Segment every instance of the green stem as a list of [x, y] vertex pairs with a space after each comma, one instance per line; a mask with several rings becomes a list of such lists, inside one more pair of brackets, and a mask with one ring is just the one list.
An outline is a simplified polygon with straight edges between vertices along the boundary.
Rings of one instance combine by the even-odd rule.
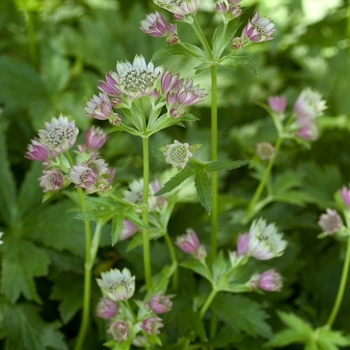
[[37, 63], [37, 58], [36, 41], [36, 37], [34, 25], [32, 18], [32, 16], [30, 12], [26, 10], [24, 10], [24, 16], [26, 21], [27, 31], [28, 42], [29, 54], [31, 65], [35, 67]]
[[251, 201], [248, 206], [246, 214], [244, 221], [246, 222], [249, 220], [252, 213], [256, 204], [260, 198], [263, 191], [266, 185], [268, 180], [275, 161], [275, 159], [282, 143], [283, 139], [279, 136], [274, 147], [275, 149], [275, 155], [269, 162], [266, 168], [262, 178], [257, 188]]
[[166, 232], [164, 236], [170, 255], [171, 262], [174, 264], [176, 264], [176, 269], [172, 277], [172, 285], [174, 290], [177, 290], [178, 286], [178, 275], [177, 260], [173, 244], [169, 236], [168, 232]]
[[[217, 69], [216, 65], [211, 65], [211, 82], [212, 88], [211, 111], [211, 160], [216, 162], [218, 155], [218, 124], [217, 101]], [[211, 222], [210, 249], [210, 254], [209, 259], [212, 264], [215, 260], [217, 252], [217, 241], [218, 219], [218, 172], [211, 172], [211, 191], [212, 199]]]
[[211, 60], [213, 60], [213, 55], [212, 50], [201, 28], [199, 24], [195, 15], [191, 15], [192, 20], [193, 18], [193, 23], [192, 27], [201, 43], [207, 52], [208, 55]]
[[218, 293], [216, 289], [212, 289], [211, 293], [209, 295], [202, 306], [199, 312], [199, 315], [201, 319], [203, 318], [206, 312], [210, 306], [217, 293]]
[[[347, 244], [346, 253], [344, 261], [342, 273], [341, 278], [338, 289], [337, 295], [334, 303], [333, 308], [329, 317], [326, 324], [331, 328], [339, 311], [342, 302], [346, 287], [348, 275], [349, 275], [350, 257], [350, 235], [348, 232], [348, 237]], [[350, 224], [349, 215], [346, 214], [346, 216], [347, 226], [349, 230]]]
[[[142, 112], [142, 117], [144, 137], [142, 138], [143, 154], [143, 180], [142, 219], [147, 226], [149, 222], [149, 212], [148, 203], [149, 193], [150, 171], [149, 148], [149, 139], [146, 133], [147, 125], [142, 100], [139, 100], [140, 105], [140, 109]], [[143, 248], [144, 270], [146, 286], [147, 290], [149, 291], [152, 285], [151, 261], [150, 254], [149, 229], [142, 229], [143, 244]]]
[[[82, 319], [77, 339], [74, 350], [79, 350], [83, 349], [84, 342], [88, 328], [90, 319], [91, 295], [91, 270], [92, 268], [91, 253], [90, 249], [91, 245], [91, 229], [89, 221], [84, 221], [85, 235], [85, 253], [84, 276], [84, 285], [83, 302], [83, 306]], [[83, 212], [87, 210], [87, 207], [82, 189], [78, 188], [77, 190], [79, 197], [80, 204]]]

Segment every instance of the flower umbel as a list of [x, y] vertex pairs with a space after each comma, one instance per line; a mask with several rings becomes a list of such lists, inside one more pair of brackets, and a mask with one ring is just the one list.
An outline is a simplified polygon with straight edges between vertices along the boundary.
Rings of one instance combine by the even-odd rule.
[[277, 232], [277, 230], [274, 224], [267, 225], [264, 219], [260, 218], [259, 220], [253, 222], [250, 228], [249, 233], [249, 237], [248, 250], [250, 255], [259, 260], [268, 260], [282, 255], [287, 245], [286, 241], [282, 239], [282, 234]]
[[321, 227], [325, 234], [330, 235], [336, 233], [340, 230], [343, 225], [342, 219], [336, 211], [328, 208], [325, 213], [321, 215], [318, 224]]
[[264, 17], [262, 18], [259, 17], [259, 13], [257, 12], [244, 28], [242, 33], [243, 37], [247, 38], [249, 41], [257, 43], [258, 42], [263, 42], [274, 39], [270, 35], [275, 32], [274, 24], [269, 19]]
[[189, 160], [193, 155], [191, 151], [190, 152], [190, 147], [188, 143], [180, 143], [179, 141], [175, 140], [174, 139], [174, 143], [167, 145], [166, 146], [166, 151], [163, 153], [166, 158], [165, 160], [167, 164], [171, 164], [172, 166], [177, 168], [180, 169], [184, 169]]
[[101, 274], [101, 278], [96, 279], [97, 283], [101, 289], [104, 294], [111, 300], [116, 301], [127, 300], [133, 296], [135, 289], [135, 276], [131, 276], [130, 272], [126, 267], [121, 271], [117, 269], [112, 269], [109, 271]]

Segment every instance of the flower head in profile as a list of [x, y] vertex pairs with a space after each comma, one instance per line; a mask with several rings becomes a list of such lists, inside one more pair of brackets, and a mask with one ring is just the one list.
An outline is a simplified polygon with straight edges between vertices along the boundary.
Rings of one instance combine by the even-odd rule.
[[268, 18], [264, 17], [260, 18], [258, 11], [244, 28], [242, 33], [244, 37], [250, 41], [255, 43], [268, 41], [274, 39], [270, 36], [275, 32], [274, 23], [269, 20]]
[[200, 242], [196, 233], [193, 229], [187, 229], [185, 234], [178, 236], [175, 243], [180, 249], [186, 253], [193, 255], [198, 259], [200, 260], [205, 259], [206, 255], [207, 255], [206, 251], [205, 246], [200, 244]]
[[254, 274], [249, 282], [253, 290], [259, 289], [270, 292], [280, 292], [283, 286], [282, 276], [274, 269], [271, 269], [266, 271], [261, 274]]
[[101, 278], [96, 279], [97, 283], [105, 296], [114, 301], [119, 301], [126, 300], [130, 299], [133, 295], [135, 290], [135, 276], [131, 276], [130, 272], [126, 267], [121, 271], [117, 269], [112, 269], [107, 272], [101, 272]]
[[151, 13], [146, 16], [146, 19], [142, 20], [140, 29], [145, 33], [148, 34], [153, 37], [162, 37], [166, 35], [168, 30], [167, 29], [167, 24], [164, 18], [157, 12], [153, 13]]
[[154, 91], [156, 84], [160, 76], [162, 69], [161, 67], [155, 68], [153, 63], [151, 62], [147, 64], [143, 56], [136, 55], [132, 64], [129, 62], [117, 62], [116, 69], [115, 71], [110, 73], [111, 77], [116, 81], [116, 85], [120, 92], [131, 98], [138, 98], [149, 95]]
[[203, 0], [153, 0], [154, 3], [158, 6], [170, 12], [174, 15], [179, 19], [189, 14], [195, 14], [197, 11], [199, 7], [203, 2]]
[[164, 296], [162, 292], [158, 292], [152, 296], [150, 300], [149, 305], [153, 312], [157, 314], [162, 314], [167, 312], [171, 310], [173, 304], [169, 296], [165, 295]]
[[282, 239], [282, 234], [278, 232], [274, 224], [267, 225], [264, 219], [260, 218], [259, 220], [253, 222], [248, 233], [249, 235], [248, 251], [250, 255], [259, 260], [268, 260], [282, 255], [287, 245], [286, 241]]
[[164, 327], [163, 326], [162, 319], [158, 317], [151, 317], [144, 319], [142, 322], [141, 327], [145, 333], [146, 333], [149, 335], [155, 335], [160, 334], [160, 328]]
[[340, 195], [341, 195], [343, 201], [347, 208], [350, 208], [350, 189], [348, 187], [344, 186], [343, 187], [340, 191]]
[[117, 314], [118, 310], [116, 303], [112, 300], [106, 297], [101, 297], [96, 307], [96, 315], [101, 318], [105, 319], [109, 319], [113, 317]]
[[50, 123], [45, 123], [46, 129], [42, 129], [38, 131], [39, 136], [41, 144], [45, 145], [51, 152], [62, 153], [66, 151], [72, 147], [75, 143], [78, 134], [78, 130], [75, 126], [75, 122], [69, 122], [67, 117], [61, 116], [58, 118], [53, 117]]
[[94, 95], [86, 104], [84, 108], [85, 111], [87, 116], [96, 119], [100, 120], [104, 120], [108, 119], [114, 114], [113, 111], [112, 104], [109, 98], [106, 93], [102, 92], [100, 92], [98, 96]]
[[92, 126], [87, 129], [87, 130], [85, 134], [85, 144], [88, 150], [97, 150], [101, 148], [104, 145], [108, 138], [108, 135], [99, 127]]
[[180, 169], [184, 169], [189, 160], [193, 155], [191, 151], [190, 152], [190, 147], [188, 143], [180, 143], [179, 141], [175, 140], [174, 139], [174, 143], [167, 145], [166, 146], [166, 151], [163, 153], [166, 158], [165, 160], [167, 164], [171, 164], [172, 166], [177, 168]]
[[39, 139], [35, 138], [35, 139], [31, 140], [31, 142], [27, 147], [27, 151], [25, 156], [26, 158], [31, 160], [38, 161], [46, 163], [50, 160], [48, 159], [56, 155], [55, 152], [51, 152], [47, 146], [42, 143]]
[[98, 87], [100, 91], [106, 94], [111, 96], [116, 97], [120, 94], [120, 92], [116, 85], [117, 84], [110, 74], [106, 74], [106, 81], [100, 81]]
[[116, 322], [111, 322], [110, 326], [107, 331], [107, 333], [111, 334], [114, 340], [119, 343], [128, 339], [130, 331], [130, 327], [128, 323], [124, 321], [114, 321]]
[[284, 113], [285, 110], [287, 105], [287, 101], [285, 97], [281, 96], [272, 96], [267, 99], [269, 107], [272, 111], [278, 114], [280, 114]]
[[63, 181], [63, 177], [60, 171], [58, 170], [53, 169], [51, 170], [43, 170], [43, 174], [39, 179], [39, 183], [41, 187], [42, 187], [44, 192], [54, 191], [58, 191], [62, 186]]
[[318, 224], [326, 235], [331, 235], [338, 232], [342, 227], [343, 225], [342, 219], [336, 211], [328, 208], [327, 210], [326, 208], [326, 213], [323, 213], [320, 217]]

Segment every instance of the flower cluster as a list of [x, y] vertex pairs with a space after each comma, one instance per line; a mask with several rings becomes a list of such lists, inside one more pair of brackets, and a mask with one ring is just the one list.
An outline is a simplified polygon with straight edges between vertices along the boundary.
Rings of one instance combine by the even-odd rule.
[[165, 295], [161, 292], [154, 293], [149, 300], [144, 302], [137, 302], [139, 309], [136, 317], [134, 312], [130, 309], [130, 305], [126, 301], [130, 299], [133, 295], [135, 290], [135, 276], [132, 276], [129, 270], [125, 268], [122, 271], [115, 269], [102, 273], [100, 278], [96, 279], [97, 283], [101, 289], [103, 295], [100, 299], [96, 307], [96, 315], [101, 318], [109, 320], [109, 326], [107, 331], [112, 337], [117, 344], [129, 340], [133, 345], [148, 348], [156, 340], [156, 336], [160, 334], [160, 330], [163, 326], [162, 320], [158, 315], [166, 313], [172, 309], [172, 303], [169, 296]]
[[[110, 186], [110, 182], [112, 178], [113, 171], [104, 160], [100, 158], [98, 150], [103, 146], [107, 139], [107, 135], [100, 128], [92, 126], [85, 132], [85, 144], [81, 145], [77, 145], [77, 154], [74, 165], [69, 152], [69, 151], [75, 144], [77, 138], [78, 132], [74, 122], [69, 122], [67, 117], [61, 116], [58, 118], [52, 118], [51, 122], [45, 124], [46, 128], [38, 131], [38, 138], [34, 138], [28, 146], [26, 156], [28, 159], [42, 162], [44, 167], [42, 175], [39, 179], [39, 183], [44, 192], [55, 192], [73, 183], [76, 188], [84, 188], [87, 193], [107, 190]], [[68, 158], [63, 153], [69, 154]]]

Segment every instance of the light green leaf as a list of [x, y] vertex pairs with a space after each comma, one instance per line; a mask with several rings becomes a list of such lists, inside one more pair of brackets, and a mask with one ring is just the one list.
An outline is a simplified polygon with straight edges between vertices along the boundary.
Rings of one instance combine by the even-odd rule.
[[255, 66], [255, 63], [251, 57], [247, 56], [231, 56], [229, 57], [225, 57], [221, 60], [219, 61], [219, 65], [230, 69], [234, 70], [238, 67], [243, 67], [250, 71], [253, 75], [258, 76], [258, 72]]
[[1, 277], [2, 287], [2, 293], [13, 303], [19, 298], [21, 294], [28, 300], [32, 300], [38, 303], [42, 302], [36, 290], [35, 277], [46, 276], [48, 273], [48, 267], [50, 262], [47, 256], [44, 252], [31, 242], [18, 236], [18, 232], [12, 232], [7, 235], [6, 244], [4, 247], [4, 251], [2, 263], [2, 273]]
[[208, 281], [212, 282], [213, 280], [213, 276], [212, 276], [210, 271], [207, 269], [203, 263], [196, 259], [190, 259], [192, 260], [188, 260], [181, 262], [179, 266], [189, 269], [193, 271], [207, 279]]
[[149, 226], [145, 224], [139, 216], [135, 211], [136, 210], [132, 207], [126, 210], [125, 211], [125, 218], [132, 222], [135, 225], [139, 228], [149, 229]]
[[172, 264], [164, 267], [161, 271], [161, 272], [153, 276], [152, 277], [152, 286], [150, 290], [149, 290], [145, 299], [148, 300], [156, 293], [161, 291], [165, 294], [170, 279], [172, 275], [173, 275], [177, 268], [177, 263]]
[[159, 49], [154, 53], [152, 57], [152, 61], [155, 61], [161, 58], [169, 56], [178, 55], [195, 58], [200, 59], [205, 61], [208, 59], [207, 58], [204, 52], [199, 48], [193, 45], [186, 43], [180, 43], [182, 44], [168, 45], [164, 46]]
[[111, 233], [111, 242], [112, 246], [115, 245], [119, 238], [121, 234], [123, 226], [123, 221], [125, 217], [123, 214], [118, 214], [120, 215], [115, 215], [112, 220]]
[[67, 350], [68, 348], [63, 340], [63, 335], [57, 330], [61, 326], [59, 322], [47, 323], [39, 316], [40, 309], [36, 306], [22, 303], [13, 305], [10, 304], [3, 298], [0, 303], [0, 312], [3, 317], [0, 322], [0, 338], [4, 338], [6, 337], [4, 349], [7, 350], [44, 350], [48, 349]]
[[200, 172], [195, 175], [195, 184], [198, 196], [200, 201], [202, 205], [207, 211], [209, 214], [211, 211], [212, 206], [211, 187], [211, 183], [206, 172]]
[[241, 167], [242, 166], [247, 165], [251, 162], [248, 160], [240, 160], [236, 161], [212, 161], [207, 163], [206, 162], [207, 166], [206, 168], [208, 172], [215, 171], [229, 170]]
[[109, 209], [94, 209], [85, 211], [80, 213], [75, 216], [76, 219], [87, 221], [97, 221], [101, 219], [107, 218], [113, 215], [113, 209], [111, 208]]
[[260, 304], [247, 298], [240, 296], [224, 293], [220, 293], [215, 298], [211, 306], [221, 320], [231, 327], [236, 332], [243, 332], [251, 336], [260, 336], [265, 338], [269, 338], [273, 335], [269, 326], [265, 320], [268, 316], [262, 309]]

